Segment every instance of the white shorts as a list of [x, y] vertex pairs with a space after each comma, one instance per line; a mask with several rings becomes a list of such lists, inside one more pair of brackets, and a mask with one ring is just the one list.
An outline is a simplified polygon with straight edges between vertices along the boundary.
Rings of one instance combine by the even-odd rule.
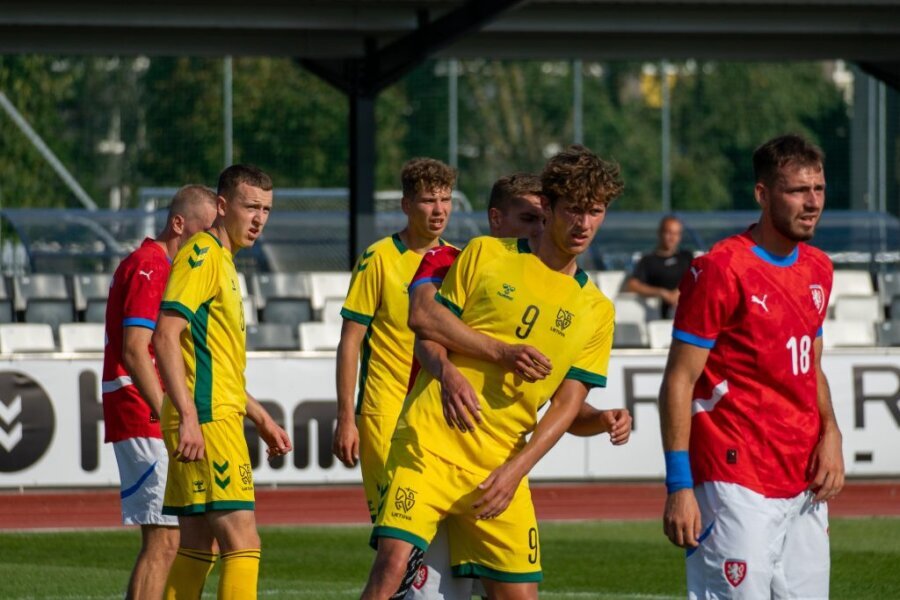
[[162, 510], [168, 466], [168, 454], [161, 439], [140, 437], [114, 442], [113, 446], [120, 476], [120, 492], [123, 523], [127, 525], [151, 525], [178, 526], [177, 517], [162, 514]]
[[405, 600], [470, 600], [473, 595], [478, 596], [486, 595], [479, 579], [453, 576], [450, 561], [449, 541], [445, 520], [438, 525], [437, 531], [424, 556], [424, 563], [421, 567], [410, 589], [405, 596]]
[[686, 552], [688, 595], [689, 599], [826, 599], [829, 594], [830, 559], [827, 504], [813, 502], [813, 494], [807, 491], [788, 499], [767, 498], [740, 485], [718, 482], [707, 482], [694, 488], [702, 519], [702, 533], [699, 547]]

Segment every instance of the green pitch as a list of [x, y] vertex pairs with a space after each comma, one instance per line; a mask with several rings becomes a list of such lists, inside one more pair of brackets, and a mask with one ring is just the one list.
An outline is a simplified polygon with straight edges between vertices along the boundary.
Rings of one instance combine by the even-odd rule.
[[[550, 523], [542, 525], [542, 560], [546, 579], [541, 588], [542, 599], [656, 599], [685, 597], [682, 555], [663, 538], [660, 524], [655, 522], [604, 522]], [[138, 545], [137, 530], [47, 533], [0, 533], [0, 597], [9, 600], [42, 599], [121, 599]], [[358, 597], [374, 554], [366, 545], [369, 528], [363, 527], [262, 528], [263, 556], [260, 578], [260, 599], [350, 599]], [[900, 579], [896, 566], [900, 563], [900, 519], [845, 519], [832, 521], [832, 599], [900, 598]], [[215, 598], [215, 571], [206, 588], [205, 598]]]

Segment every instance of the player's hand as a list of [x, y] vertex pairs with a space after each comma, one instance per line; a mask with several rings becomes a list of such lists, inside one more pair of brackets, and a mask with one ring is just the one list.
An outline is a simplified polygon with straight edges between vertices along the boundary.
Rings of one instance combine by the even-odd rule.
[[671, 542], [677, 546], [684, 548], [692, 548], [699, 545], [698, 539], [701, 534], [701, 517], [698, 503], [692, 489], [683, 489], [667, 495], [663, 520], [664, 532]]
[[174, 458], [181, 462], [190, 462], [204, 459], [205, 449], [205, 443], [199, 423], [196, 417], [182, 415], [178, 430], [178, 444], [174, 453]]
[[613, 409], [601, 411], [599, 417], [603, 422], [605, 429], [609, 434], [610, 438], [610, 442], [614, 445], [623, 445], [627, 443], [630, 437], [633, 419], [630, 413], [627, 409]]
[[815, 494], [814, 501], [819, 502], [826, 501], [838, 495], [844, 486], [845, 471], [842, 452], [842, 436], [836, 428], [824, 432], [816, 447], [811, 458], [809, 470], [810, 480], [810, 488]]
[[262, 425], [258, 427], [258, 432], [260, 436], [267, 445], [267, 457], [269, 461], [279, 456], [283, 456], [292, 450], [292, 445], [289, 437], [286, 431], [271, 419], [267, 419]]
[[339, 420], [335, 430], [332, 452], [342, 463], [348, 467], [354, 467], [357, 463], [359, 459], [359, 434], [358, 429], [354, 421], [343, 421]]
[[462, 432], [475, 431], [476, 424], [481, 424], [480, 403], [474, 390], [469, 382], [453, 364], [447, 364], [442, 368], [441, 385], [441, 398], [444, 417], [448, 425], [452, 428], [457, 428]]
[[501, 352], [500, 362], [504, 369], [515, 374], [528, 382], [533, 382], [544, 379], [550, 374], [552, 367], [550, 360], [534, 347], [523, 344], [505, 344]]
[[477, 488], [483, 492], [481, 497], [471, 506], [476, 512], [476, 519], [491, 519], [501, 514], [510, 504], [521, 481], [525, 474], [520, 472], [510, 461], [495, 469]]
[[672, 306], [676, 306], [679, 300], [680, 292], [677, 288], [673, 290], [662, 289], [660, 293], [661, 299], [667, 304]]

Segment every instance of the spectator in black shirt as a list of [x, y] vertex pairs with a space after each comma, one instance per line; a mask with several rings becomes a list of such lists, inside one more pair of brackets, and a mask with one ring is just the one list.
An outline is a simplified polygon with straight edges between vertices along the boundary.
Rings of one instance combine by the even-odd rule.
[[670, 318], [674, 313], [673, 309], [678, 301], [678, 286], [683, 275], [689, 269], [693, 256], [691, 252], [686, 250], [679, 250], [683, 228], [681, 221], [673, 215], [668, 215], [661, 220], [658, 231], [658, 244], [653, 252], [643, 255], [625, 284], [624, 291], [636, 293], [645, 297], [658, 297], [661, 301], [661, 318]]

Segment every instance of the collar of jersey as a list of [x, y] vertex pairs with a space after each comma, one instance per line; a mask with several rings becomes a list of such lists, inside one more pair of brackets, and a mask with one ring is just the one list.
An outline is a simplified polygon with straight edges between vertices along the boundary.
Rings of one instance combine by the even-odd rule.
[[[405, 253], [408, 249], [403, 242], [398, 233], [394, 233], [391, 237], [394, 244], [397, 249], [401, 254]], [[443, 246], [447, 245], [445, 241], [441, 238], [439, 238], [438, 241], [439, 246]]]
[[754, 245], [751, 249], [756, 256], [768, 263], [778, 267], [790, 267], [797, 261], [799, 254], [799, 245], [789, 254], [785, 256], [780, 256], [769, 252], [759, 245]]
[[[588, 275], [580, 268], [576, 268], [576, 272], [572, 275], [582, 289], [586, 284], [588, 280]], [[532, 254], [527, 238], [519, 238], [517, 241], [517, 249], [520, 254]]]
[[208, 231], [204, 231], [203, 233], [204, 233], [213, 239], [220, 248], [224, 247], [223, 246], [221, 242], [215, 235]]

